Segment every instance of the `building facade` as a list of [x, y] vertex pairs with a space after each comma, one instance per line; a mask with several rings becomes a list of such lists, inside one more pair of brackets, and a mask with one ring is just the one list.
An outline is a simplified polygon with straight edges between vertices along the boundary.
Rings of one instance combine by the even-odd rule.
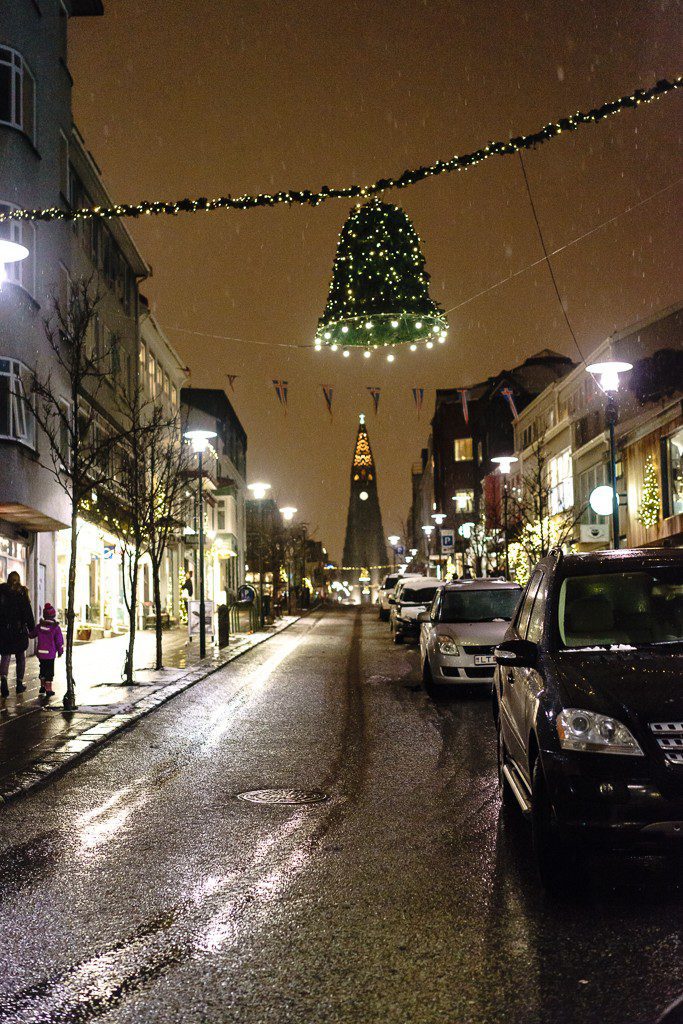
[[[15, 568], [27, 585], [35, 608], [47, 601], [58, 603], [58, 554], [55, 534], [69, 523], [69, 502], [59, 483], [42, 464], [47, 448], [24, 401], [29, 395], [31, 370], [46, 368], [51, 354], [42, 321], [50, 316], [53, 296], [61, 294], [73, 251], [73, 230], [68, 224], [12, 223], [0, 224], [0, 236], [21, 243], [29, 249], [28, 259], [7, 267], [7, 279], [0, 287], [0, 580]], [[72, 132], [71, 79], [68, 68], [67, 38], [69, 17], [103, 14], [100, 0], [15, 0], [4, 5], [0, 25], [0, 208], [61, 206], [70, 200], [68, 149]]]
[[[225, 603], [230, 592], [235, 592], [244, 580], [247, 548], [246, 483], [247, 461], [247, 435], [225, 392], [219, 389], [203, 389], [184, 387], [181, 391], [181, 418], [184, 429], [205, 429], [215, 431], [216, 435], [205, 453], [203, 471], [206, 599], [218, 604]], [[188, 475], [184, 563], [181, 570], [190, 571], [198, 580], [198, 509], [197, 505], [198, 479], [196, 464], [194, 460]]]

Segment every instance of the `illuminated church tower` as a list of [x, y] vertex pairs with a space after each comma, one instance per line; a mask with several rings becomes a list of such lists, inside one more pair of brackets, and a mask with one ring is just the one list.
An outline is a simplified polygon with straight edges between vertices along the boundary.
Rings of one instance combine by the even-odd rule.
[[369, 585], [377, 586], [386, 572], [387, 557], [377, 487], [377, 474], [365, 423], [365, 416], [361, 413], [351, 469], [350, 494], [343, 558], [343, 566], [349, 570], [344, 574], [353, 587], [359, 584], [360, 569], [367, 569], [370, 577]]

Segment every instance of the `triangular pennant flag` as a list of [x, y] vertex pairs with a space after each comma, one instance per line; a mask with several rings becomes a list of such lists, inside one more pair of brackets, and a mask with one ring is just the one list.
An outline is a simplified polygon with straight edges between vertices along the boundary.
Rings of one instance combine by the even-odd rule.
[[468, 389], [458, 389], [459, 394], [460, 392], [461, 398], [463, 417], [465, 422], [467, 425], [469, 421], [468, 400]]
[[325, 385], [321, 385], [324, 397], [330, 417], [332, 418], [332, 413], [333, 387]]
[[227, 377], [230, 388], [232, 393], [235, 394], [235, 382], [238, 376], [233, 374], [228, 374]]
[[514, 400], [512, 388], [509, 387], [501, 389], [501, 395], [506, 398], [510, 407], [513, 417], [513, 418], [517, 418], [518, 414]]
[[419, 418], [423, 402], [424, 396], [424, 388], [418, 387], [412, 387], [412, 393], [416, 408], [418, 417]]
[[273, 384], [275, 388], [278, 399], [286, 414], [287, 410], [288, 394], [288, 381], [281, 379], [273, 379]]
[[381, 389], [376, 387], [368, 387], [367, 389], [370, 393], [373, 400], [374, 406], [375, 415], [377, 415]]

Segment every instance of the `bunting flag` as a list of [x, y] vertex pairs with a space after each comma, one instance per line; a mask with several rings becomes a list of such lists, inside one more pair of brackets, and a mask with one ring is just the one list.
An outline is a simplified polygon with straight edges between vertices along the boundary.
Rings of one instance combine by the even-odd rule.
[[333, 392], [334, 390], [332, 386], [325, 385], [321, 385], [326, 405], [331, 418], [332, 418], [332, 408]]
[[417, 415], [419, 419], [424, 397], [424, 388], [420, 387], [412, 387], [412, 393], [417, 412]]
[[508, 387], [501, 389], [501, 394], [507, 401], [510, 407], [513, 417], [513, 418], [517, 418], [518, 414], [514, 400], [513, 393], [511, 388]]
[[235, 393], [235, 382], [238, 376], [233, 374], [228, 374], [227, 377], [230, 389], [233, 394]]
[[275, 388], [278, 400], [284, 409], [285, 415], [287, 411], [288, 393], [288, 381], [281, 379], [273, 379], [272, 382]]
[[469, 422], [468, 397], [468, 389], [457, 389], [461, 396], [462, 409], [464, 421], [467, 425]]
[[377, 415], [381, 389], [376, 387], [368, 387], [367, 389], [372, 397], [374, 408], [375, 415]]

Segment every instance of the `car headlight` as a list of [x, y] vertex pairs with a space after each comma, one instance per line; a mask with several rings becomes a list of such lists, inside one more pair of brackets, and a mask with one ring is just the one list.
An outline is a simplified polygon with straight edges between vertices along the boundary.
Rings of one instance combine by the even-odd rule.
[[446, 655], [456, 655], [460, 652], [457, 645], [449, 636], [437, 636], [436, 641], [439, 652]]
[[568, 708], [557, 714], [556, 725], [561, 747], [567, 750], [638, 756], [644, 756], [640, 746], [628, 728], [614, 718], [576, 708]]

